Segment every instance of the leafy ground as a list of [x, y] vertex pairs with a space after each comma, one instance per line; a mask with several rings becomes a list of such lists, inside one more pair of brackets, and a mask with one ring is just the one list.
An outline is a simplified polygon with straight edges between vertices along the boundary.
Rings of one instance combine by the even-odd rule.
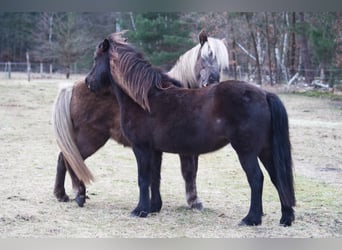
[[[161, 212], [144, 219], [129, 217], [130, 211], [136, 206], [138, 195], [136, 165], [131, 150], [118, 145], [111, 140], [100, 151], [86, 161], [96, 177], [96, 182], [87, 188], [89, 198], [84, 208], [78, 208], [75, 202], [58, 203], [52, 194], [58, 150], [53, 134], [51, 122], [52, 105], [62, 79], [34, 79], [29, 83], [24, 79], [15, 79], [9, 80], [2, 77], [0, 81], [0, 232], [1, 238], [14, 237], [167, 237], [316, 237], [342, 237], [342, 163], [341, 148], [342, 126], [342, 102], [325, 98], [309, 97], [290, 94], [280, 94], [289, 114], [294, 163], [297, 201], [296, 220], [292, 227], [285, 228], [278, 225], [280, 217], [280, 202], [266, 172], [265, 177], [263, 202], [265, 215], [261, 226], [253, 227], [237, 226], [241, 219], [247, 213], [249, 205], [249, 189], [246, 178], [231, 147], [227, 146], [217, 152], [201, 156], [198, 174], [198, 193], [205, 207], [203, 212], [193, 211], [186, 208], [184, 185], [180, 172], [178, 155], [164, 154], [163, 162], [161, 191], [164, 204]], [[72, 196], [70, 181], [67, 175], [67, 192]]]

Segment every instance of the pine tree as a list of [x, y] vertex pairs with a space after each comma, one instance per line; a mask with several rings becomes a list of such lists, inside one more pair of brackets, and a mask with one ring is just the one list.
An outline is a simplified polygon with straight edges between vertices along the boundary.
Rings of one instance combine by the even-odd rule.
[[181, 21], [179, 13], [167, 13], [151, 12], [136, 15], [134, 19], [134, 25], [136, 29], [135, 31], [128, 34], [130, 42], [135, 44], [138, 48], [153, 65], [158, 65], [166, 70], [170, 69], [180, 55], [193, 46], [195, 44], [191, 41], [190, 34], [189, 25]]
[[324, 76], [322, 80], [325, 82], [331, 81], [333, 76], [331, 70], [328, 68], [331, 67], [334, 57], [334, 49], [336, 46], [336, 35], [333, 26], [335, 22], [336, 18], [334, 13], [322, 13], [317, 17], [313, 17], [311, 21], [311, 26], [309, 29], [309, 37], [312, 45], [313, 51], [313, 58], [318, 65], [320, 69], [324, 71]]

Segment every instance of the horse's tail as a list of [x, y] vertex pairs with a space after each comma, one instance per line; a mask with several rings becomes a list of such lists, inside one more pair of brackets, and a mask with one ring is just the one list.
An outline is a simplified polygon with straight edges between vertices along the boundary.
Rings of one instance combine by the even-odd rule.
[[288, 115], [284, 106], [280, 99], [275, 94], [269, 93], [267, 95], [267, 99], [271, 114], [272, 140], [273, 162], [276, 175], [277, 188], [279, 193], [280, 198], [285, 205], [291, 207], [295, 206], [295, 202], [294, 186], [292, 166], [291, 145], [289, 135]]
[[85, 164], [83, 159], [80, 153], [75, 141], [75, 137], [72, 123], [70, 111], [70, 105], [72, 93], [72, 86], [61, 89], [58, 95], [54, 104], [53, 115], [53, 125], [57, 143], [65, 159], [69, 164], [69, 165], [76, 175], [84, 184], [88, 184], [92, 181], [94, 181], [94, 178], [92, 174]]

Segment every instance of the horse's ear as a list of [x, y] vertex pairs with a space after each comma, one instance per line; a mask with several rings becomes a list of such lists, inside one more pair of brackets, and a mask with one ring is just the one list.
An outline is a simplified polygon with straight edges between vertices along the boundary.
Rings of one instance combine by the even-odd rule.
[[104, 40], [101, 45], [102, 52], [106, 52], [109, 48], [109, 40], [108, 39], [104, 39]]
[[201, 30], [201, 32], [199, 34], [199, 40], [202, 47], [204, 43], [208, 41], [208, 38], [206, 33], [205, 30]]

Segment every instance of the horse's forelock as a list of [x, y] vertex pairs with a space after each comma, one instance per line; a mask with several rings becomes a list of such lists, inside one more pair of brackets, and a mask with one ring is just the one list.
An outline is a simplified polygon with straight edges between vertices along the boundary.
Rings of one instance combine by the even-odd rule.
[[230, 67], [229, 66], [229, 56], [227, 48], [223, 41], [219, 39], [210, 37], [208, 39], [208, 44], [212, 53], [213, 56], [215, 57], [218, 64], [221, 69]]

